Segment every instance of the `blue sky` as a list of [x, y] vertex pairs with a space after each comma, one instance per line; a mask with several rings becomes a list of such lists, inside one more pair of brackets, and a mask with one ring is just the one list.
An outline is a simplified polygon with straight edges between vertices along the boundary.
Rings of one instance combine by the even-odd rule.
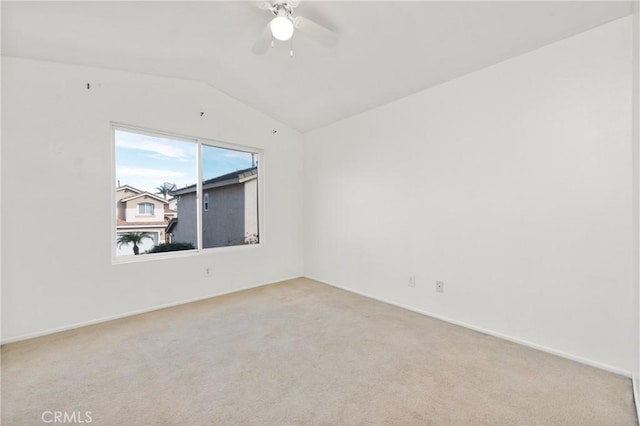
[[[196, 183], [196, 162], [197, 144], [192, 142], [128, 132], [116, 129], [115, 138], [116, 184], [127, 185], [156, 194], [156, 187], [161, 186], [165, 182], [175, 183], [179, 188]], [[251, 153], [203, 145], [202, 153], [203, 161], [203, 179], [209, 179], [220, 175], [252, 166]]]

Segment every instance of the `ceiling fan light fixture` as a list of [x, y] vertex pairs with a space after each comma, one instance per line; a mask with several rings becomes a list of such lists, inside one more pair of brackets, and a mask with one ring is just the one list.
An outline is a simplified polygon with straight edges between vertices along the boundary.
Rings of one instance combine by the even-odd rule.
[[270, 23], [270, 27], [273, 37], [281, 41], [285, 41], [289, 40], [292, 36], [294, 31], [294, 26], [292, 21], [288, 17], [283, 14], [278, 14]]

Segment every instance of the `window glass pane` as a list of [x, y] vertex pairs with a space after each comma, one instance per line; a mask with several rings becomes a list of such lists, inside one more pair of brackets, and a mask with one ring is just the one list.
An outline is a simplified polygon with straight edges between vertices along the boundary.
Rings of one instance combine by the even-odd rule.
[[139, 214], [149, 214], [153, 215], [154, 213], [154, 205], [150, 203], [142, 203], [138, 205]]
[[202, 145], [202, 164], [203, 192], [208, 199], [208, 205], [202, 216], [202, 238], [203, 248], [207, 248], [249, 244], [255, 244], [259, 243], [258, 214], [258, 155], [255, 153], [229, 149], [207, 145]]
[[[196, 216], [195, 200], [186, 199], [181, 207], [177, 195], [178, 189], [193, 185], [197, 180], [197, 143], [118, 129], [115, 129], [115, 174], [116, 178], [115, 201], [116, 222], [114, 231], [117, 256], [147, 255], [149, 251], [172, 251], [177, 248], [197, 248], [197, 223], [190, 215]], [[181, 209], [185, 217], [184, 222], [180, 216]], [[167, 244], [179, 242], [187, 245]]]

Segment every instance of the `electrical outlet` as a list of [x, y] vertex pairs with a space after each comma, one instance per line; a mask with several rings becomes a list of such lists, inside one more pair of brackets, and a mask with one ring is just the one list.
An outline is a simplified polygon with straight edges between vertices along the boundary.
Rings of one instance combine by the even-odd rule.
[[211, 267], [205, 267], [204, 270], [204, 277], [207, 278], [212, 276], [212, 271]]
[[444, 282], [442, 281], [436, 281], [436, 290], [437, 292], [444, 293]]
[[408, 286], [411, 287], [415, 287], [416, 283], [416, 279], [415, 275], [410, 275], [408, 279]]

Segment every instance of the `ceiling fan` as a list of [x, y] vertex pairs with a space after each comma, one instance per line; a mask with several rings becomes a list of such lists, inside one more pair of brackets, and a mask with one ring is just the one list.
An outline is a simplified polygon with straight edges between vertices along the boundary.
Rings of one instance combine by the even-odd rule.
[[[295, 30], [298, 30], [318, 42], [327, 47], [333, 47], [337, 45], [338, 39], [336, 32], [306, 17], [300, 16], [293, 16], [294, 9], [300, 4], [299, 0], [275, 0], [261, 2], [258, 7], [263, 10], [270, 12], [273, 16], [255, 43], [252, 49], [253, 53], [258, 54], [263, 54], [267, 51], [269, 46], [274, 47], [274, 40], [286, 41], [291, 39]], [[293, 57], [293, 49], [289, 52]]]

